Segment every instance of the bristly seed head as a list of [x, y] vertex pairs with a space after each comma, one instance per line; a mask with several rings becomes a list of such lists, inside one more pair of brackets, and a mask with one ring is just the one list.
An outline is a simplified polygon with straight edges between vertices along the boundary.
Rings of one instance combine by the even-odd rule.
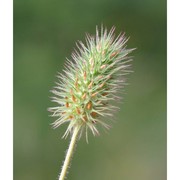
[[55, 128], [65, 123], [69, 123], [66, 131], [63, 137], [67, 137], [69, 133], [73, 133], [74, 128], [78, 126], [81, 131], [90, 129], [94, 135], [98, 134], [97, 124], [99, 124], [106, 128], [109, 128], [105, 121], [107, 116], [111, 116], [112, 110], [117, 107], [112, 106], [111, 100], [116, 100], [120, 88], [124, 87], [125, 83], [124, 75], [130, 72], [128, 63], [132, 60], [127, 55], [133, 51], [133, 49], [126, 49], [126, 42], [129, 40], [121, 33], [116, 39], [114, 33], [115, 28], [113, 27], [108, 34], [106, 28], [105, 30], [102, 26], [100, 30], [96, 29], [96, 37], [87, 35], [86, 40], [86, 46], [81, 41], [77, 46], [79, 51], [72, 53], [72, 60], [67, 60], [65, 75], [61, 74], [58, 76], [59, 78], [58, 86], [52, 91], [55, 96], [52, 100], [59, 105], [48, 109], [54, 114], [51, 115], [59, 118], [53, 123], [53, 127]]

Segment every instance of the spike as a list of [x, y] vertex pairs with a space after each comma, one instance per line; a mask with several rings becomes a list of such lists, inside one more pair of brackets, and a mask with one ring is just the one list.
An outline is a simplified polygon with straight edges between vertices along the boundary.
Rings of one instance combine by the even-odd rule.
[[76, 102], [76, 99], [74, 95], [72, 95], [72, 98], [73, 102]]
[[114, 52], [110, 55], [110, 58], [116, 57], [115, 56], [119, 53], [117, 52], [118, 51]]
[[96, 92], [92, 94], [91, 97], [95, 97], [98, 93], [99, 92]]
[[73, 119], [73, 116], [71, 115], [70, 114], [69, 119]]
[[84, 75], [82, 76], [84, 76], [84, 80], [86, 80], [87, 76], [86, 71], [84, 71]]
[[97, 113], [95, 112], [91, 112], [91, 116], [94, 118], [98, 117], [97, 116]]
[[105, 50], [103, 50], [102, 53], [102, 55], [105, 55]]
[[78, 78], [77, 76], [75, 83], [75, 86], [77, 90], [78, 88]]
[[67, 101], [65, 105], [68, 109], [69, 106], [69, 103]]
[[84, 122], [88, 122], [86, 121], [88, 120], [86, 115], [84, 115], [82, 119]]
[[106, 66], [105, 64], [101, 66], [100, 69], [104, 69], [107, 65]]
[[103, 87], [105, 84], [105, 82], [103, 83], [99, 86], [99, 89]]
[[88, 85], [88, 89], [91, 89], [93, 84], [93, 81], [90, 81], [92, 82]]
[[105, 96], [109, 94], [106, 92], [101, 94], [103, 95], [101, 96]]
[[89, 111], [92, 107], [92, 103], [93, 102], [89, 101], [86, 107]]
[[99, 74], [98, 79], [102, 79], [103, 77], [104, 76], [100, 75]]
[[70, 93], [72, 96], [73, 94], [73, 90], [71, 88]]
[[77, 114], [81, 114], [81, 112], [79, 108], [77, 106], [76, 109]]
[[84, 93], [82, 97], [83, 101], [86, 97], [86, 93]]

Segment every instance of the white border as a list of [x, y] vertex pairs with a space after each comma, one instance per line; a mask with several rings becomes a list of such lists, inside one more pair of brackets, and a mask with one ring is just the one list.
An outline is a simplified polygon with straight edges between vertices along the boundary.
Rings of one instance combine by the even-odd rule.
[[[13, 153], [13, 124], [12, 119], [13, 115], [12, 104], [12, 86], [13, 64], [12, 60], [13, 56], [12, 36], [13, 22], [12, 16], [13, 10], [13, 2], [10, 0], [0, 1], [0, 86], [0, 122], [1, 120], [0, 129], [0, 179], [8, 180], [13, 179], [13, 167], [12, 169], [13, 159], [12, 155]], [[180, 14], [179, 12], [180, 6], [177, 0], [168, 0], [168, 65], [168, 104], [168, 167], [168, 180], [179, 180], [180, 178], [179, 168], [180, 156], [180, 116], [179, 117], [180, 109], [180, 96], [179, 98], [180, 90], [180, 37], [180, 25], [179, 20]]]
[[168, 128], [168, 140], [167, 138], [168, 146], [167, 152], [168, 154], [168, 160], [167, 158], [168, 168], [168, 180], [179, 180], [180, 178], [180, 172], [179, 174], [180, 168], [180, 134], [180, 115], [179, 117], [180, 111], [180, 19], [179, 21], [180, 13], [180, 5], [179, 1], [175, 0], [168, 0], [168, 42], [167, 40], [168, 46], [168, 65], [167, 63], [168, 71], [168, 80], [167, 78], [168, 86], [168, 90], [167, 88], [168, 94]]
[[4, 1], [0, 1], [0, 123], [0, 175], [0, 179], [5, 180], [9, 180], [13, 179], [13, 120], [13, 99], [12, 95], [13, 91], [13, 84], [12, 86], [13, 78], [13, 63], [12, 58], [13, 60], [13, 45], [12, 43], [13, 39], [12, 34], [13, 36], [13, 2], [10, 0], [6, 0]]

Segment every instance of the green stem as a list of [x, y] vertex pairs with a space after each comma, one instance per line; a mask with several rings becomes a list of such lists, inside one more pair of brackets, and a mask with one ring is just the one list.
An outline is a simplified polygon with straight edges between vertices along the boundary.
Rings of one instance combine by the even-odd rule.
[[75, 127], [75, 128], [72, 135], [68, 150], [67, 151], [67, 152], [64, 163], [62, 167], [61, 174], [60, 172], [59, 180], [64, 180], [66, 176], [67, 172], [67, 171], [69, 167], [70, 162], [73, 155], [73, 153], [75, 149], [76, 142], [78, 137], [79, 128], [77, 127]]

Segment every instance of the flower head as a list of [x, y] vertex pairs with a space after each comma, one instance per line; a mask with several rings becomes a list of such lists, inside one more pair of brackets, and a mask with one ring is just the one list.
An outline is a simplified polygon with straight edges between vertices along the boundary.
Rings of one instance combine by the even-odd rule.
[[72, 57], [70, 61], [68, 58], [65, 65], [64, 74], [58, 74], [58, 80], [57, 85], [52, 92], [55, 96], [51, 99], [59, 105], [49, 108], [53, 116], [58, 118], [53, 123], [53, 127], [56, 128], [65, 123], [69, 123], [66, 131], [63, 137], [67, 137], [69, 133], [72, 133], [75, 127], [78, 127], [81, 131], [90, 129], [94, 135], [99, 133], [97, 126], [99, 124], [108, 129], [109, 125], [105, 122], [108, 116], [112, 116], [112, 110], [116, 108], [116, 107], [112, 105], [112, 101], [117, 101], [119, 90], [124, 87], [126, 78], [125, 80], [124, 76], [129, 73], [129, 62], [132, 60], [127, 56], [134, 49], [126, 49], [126, 43], [128, 40], [122, 33], [115, 37], [114, 32], [115, 28], [113, 28], [108, 32], [102, 26], [100, 30], [96, 29], [96, 36], [86, 35], [86, 45], [80, 42], [77, 45], [78, 50], [72, 53]]

